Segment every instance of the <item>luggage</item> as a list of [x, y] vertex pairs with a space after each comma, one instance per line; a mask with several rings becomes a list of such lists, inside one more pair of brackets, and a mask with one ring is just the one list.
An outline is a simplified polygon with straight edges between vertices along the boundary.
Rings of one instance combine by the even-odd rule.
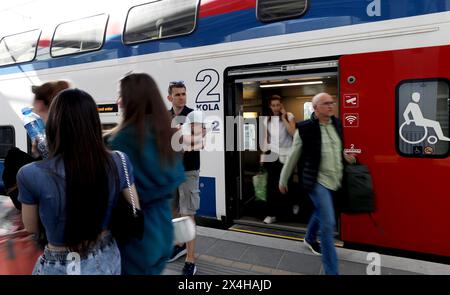
[[10, 198], [5, 196], [0, 196], [0, 275], [30, 275], [38, 258], [43, 253], [33, 238], [33, 235], [24, 230], [21, 220], [21, 216], [19, 211], [15, 209]]
[[355, 164], [351, 165], [347, 165], [344, 169], [344, 194], [343, 196], [341, 212], [354, 214], [359, 213], [370, 213], [375, 210], [374, 201], [374, 196], [372, 178], [369, 170], [367, 166], [360, 164]]
[[7, 235], [0, 236], [0, 275], [31, 275], [35, 264], [42, 252], [38, 247], [31, 234], [30, 234], [23, 229]]

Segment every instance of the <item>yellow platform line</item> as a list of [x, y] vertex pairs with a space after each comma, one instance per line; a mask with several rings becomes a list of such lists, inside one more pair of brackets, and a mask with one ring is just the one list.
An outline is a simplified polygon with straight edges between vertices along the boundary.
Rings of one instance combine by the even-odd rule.
[[[304, 238], [301, 238], [286, 236], [274, 234], [260, 232], [247, 230], [240, 229], [236, 229], [230, 228], [229, 230], [238, 232], [254, 234], [258, 235], [274, 237], [278, 238], [282, 238], [291, 240], [304, 241]], [[343, 247], [343, 243], [341, 242], [334, 242], [335, 246], [342, 248]]]
[[230, 228], [229, 230], [234, 231], [246, 233], [261, 235], [273, 237], [289, 239], [295, 240], [302, 241], [305, 239], [303, 238], [299, 238], [287, 236], [280, 235], [267, 233], [252, 231], [249, 230], [235, 229]]

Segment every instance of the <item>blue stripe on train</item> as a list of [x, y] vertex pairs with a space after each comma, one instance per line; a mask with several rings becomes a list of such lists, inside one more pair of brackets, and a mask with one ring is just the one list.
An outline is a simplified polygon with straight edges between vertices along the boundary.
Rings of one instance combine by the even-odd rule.
[[0, 75], [30, 71], [94, 62], [167, 51], [259, 38], [349, 25], [380, 21], [447, 11], [450, 11], [450, 0], [429, 0], [425, 1], [410, 0], [380, 1], [381, 5], [380, 16], [368, 16], [367, 11], [367, 6], [374, 1], [368, 0], [316, 0], [310, 2], [310, 7], [306, 14], [297, 19], [265, 24], [258, 21], [255, 16], [255, 9], [249, 9], [207, 17], [201, 18], [198, 24], [198, 28], [190, 35], [165, 39], [158, 41], [145, 42], [140, 44], [131, 46], [123, 45], [120, 36], [113, 36], [108, 39], [101, 51], [94, 52], [26, 63], [16, 66], [6, 66], [0, 69]]

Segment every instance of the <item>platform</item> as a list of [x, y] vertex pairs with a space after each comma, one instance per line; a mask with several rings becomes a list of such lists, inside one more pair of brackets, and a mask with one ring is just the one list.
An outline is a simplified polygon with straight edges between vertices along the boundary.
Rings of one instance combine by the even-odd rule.
[[[324, 274], [320, 256], [315, 255], [300, 241], [290, 240], [219, 229], [197, 226], [198, 235], [196, 245], [196, 253], [197, 275], [317, 275]], [[380, 254], [380, 275], [450, 275], [450, 265]], [[347, 249], [337, 246], [340, 274], [345, 275], [364, 275], [373, 273], [374, 268], [368, 265], [373, 261], [368, 258], [368, 252]], [[176, 261], [168, 264], [163, 274], [168, 275], [180, 275], [184, 262], [184, 256]]]

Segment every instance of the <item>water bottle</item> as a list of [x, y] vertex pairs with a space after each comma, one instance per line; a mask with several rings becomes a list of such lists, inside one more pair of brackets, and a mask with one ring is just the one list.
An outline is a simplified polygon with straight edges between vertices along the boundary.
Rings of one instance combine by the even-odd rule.
[[29, 136], [32, 141], [37, 140], [37, 149], [39, 153], [44, 159], [48, 158], [48, 149], [46, 139], [45, 129], [45, 125], [41, 117], [34, 113], [30, 107], [26, 107], [22, 109], [22, 113], [24, 116], [23, 120], [24, 126]]

